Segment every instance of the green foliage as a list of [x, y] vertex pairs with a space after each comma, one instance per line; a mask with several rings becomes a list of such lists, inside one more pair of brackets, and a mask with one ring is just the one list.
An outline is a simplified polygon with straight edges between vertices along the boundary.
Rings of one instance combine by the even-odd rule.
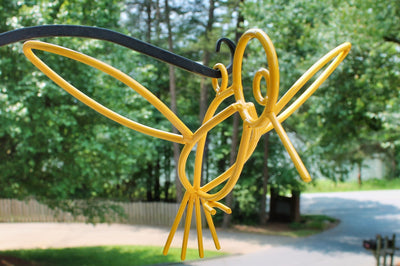
[[[351, 52], [342, 64], [326, 82], [285, 125], [297, 134], [308, 148], [307, 156], [320, 165], [319, 169], [314, 166], [311, 172], [320, 172], [325, 176], [334, 179], [345, 177], [348, 165], [360, 164], [367, 155], [375, 153], [383, 153], [396, 165], [393, 150], [397, 145], [395, 134], [396, 122], [389, 118], [394, 114], [393, 103], [397, 106], [400, 76], [395, 70], [399, 68], [398, 53], [398, 31], [392, 30], [398, 28], [396, 23], [399, 19], [399, 5], [397, 1], [307, 1], [248, 2], [244, 7], [250, 25], [265, 28], [276, 46], [280, 62], [281, 86], [285, 92], [293, 81], [322, 55], [342, 42], [349, 41], [353, 44]], [[265, 16], [261, 10], [271, 12], [272, 16]]]
[[[180, 249], [176, 248], [171, 248], [167, 256], [162, 255], [162, 247], [138, 246], [102, 246], [100, 247], [86, 247], [55, 249], [35, 249], [8, 251], [4, 251], [0, 252], [0, 255], [11, 256], [42, 265], [86, 265], [88, 266], [93, 265], [97, 266], [108, 265], [152, 265], [162, 263], [177, 263], [181, 261], [180, 256]], [[198, 251], [194, 249], [188, 249], [186, 257], [189, 260], [198, 259]], [[205, 257], [208, 258], [224, 255], [223, 253], [214, 251], [205, 251]]]
[[[392, 170], [389, 177], [396, 177], [400, 173], [399, 136], [399, 46], [400, 4], [395, 0], [308, 1], [304, 0], [278, 0], [274, 1], [245, 1], [239, 6], [243, 10], [245, 29], [259, 27], [268, 33], [276, 47], [279, 59], [282, 94], [320, 57], [343, 41], [350, 41], [353, 45], [351, 53], [327, 81], [284, 125], [300, 154], [313, 176], [322, 175], [335, 180], [345, 179], [350, 165], [361, 165], [365, 157], [374, 153], [384, 153]], [[106, 220], [109, 207], [98, 203], [99, 199], [130, 201], [175, 201], [175, 174], [171, 143], [153, 138], [125, 128], [103, 117], [70, 96], [33, 67], [23, 56], [20, 43], [0, 48], [0, 197], [26, 198], [34, 197], [53, 206], [79, 214], [86, 214], [95, 219]], [[104, 27], [126, 33], [164, 48], [168, 46], [164, 1], [64, 1], [39, 1], [2, 1], [0, 8], [0, 31], [41, 24], [78, 24]], [[193, 1], [170, 2], [174, 52], [197, 61], [201, 60], [208, 50], [211, 65], [218, 62], [228, 63], [230, 56], [225, 46], [219, 54], [212, 52], [217, 38], [235, 36], [239, 1], [215, 1], [215, 13], [212, 30], [205, 32], [209, 1]], [[111, 109], [145, 125], [171, 131], [172, 124], [138, 94], [112, 78], [94, 69], [68, 59], [43, 53], [37, 53], [46, 63], [85, 93]], [[150, 90], [166, 104], [170, 105], [168, 65], [110, 43], [76, 38], [48, 38], [47, 41], [68, 47], [100, 59], [127, 73]], [[264, 160], [263, 146], [261, 142], [245, 166], [240, 179], [233, 192], [235, 197], [233, 217], [238, 221], [255, 221], [260, 207]], [[269, 185], [285, 190], [303, 190], [304, 186], [276, 134], [270, 133], [268, 158]], [[178, 116], [194, 132], [200, 125], [199, 113], [200, 77], [177, 69], [176, 77]], [[204, 182], [209, 182], [228, 168], [232, 133], [232, 121], [228, 120], [211, 131], [208, 137], [209, 149], [206, 157]], [[247, 49], [242, 71], [246, 99], [252, 99], [251, 85], [254, 71], [266, 64], [261, 45], [252, 41]], [[193, 168], [193, 155], [186, 170], [191, 179]], [[209, 83], [209, 102], [215, 96]], [[220, 109], [230, 104], [229, 99]]]
[[305, 190], [306, 193], [332, 192], [358, 191], [377, 190], [385, 190], [400, 189], [400, 178], [390, 179], [392, 180], [376, 179], [372, 179], [364, 180], [361, 187], [356, 181], [336, 182], [327, 179], [323, 179], [315, 180], [312, 185], [308, 186]]
[[[127, 129], [103, 117], [70, 96], [33, 67], [23, 56], [20, 44], [1, 48], [0, 93], [0, 157], [1, 183], [4, 188], [0, 192], [1, 197], [23, 198], [34, 197], [52, 207], [69, 211], [75, 215], [88, 215], [92, 221], [107, 221], [107, 212], [119, 210], [99, 202], [99, 198], [127, 201], [173, 201], [175, 196], [174, 173], [171, 144]], [[138, 2], [138, 10], [133, 9], [134, 2], [127, 4], [116, 1], [43, 1], [15, 2], [2, 5], [1, 32], [21, 27], [42, 24], [80, 24], [103, 27], [126, 33], [147, 41], [165, 48], [166, 38], [162, 24], [166, 22], [163, 13], [163, 3], [157, 8], [154, 2]], [[38, 56], [57, 72], [83, 92], [109, 108], [133, 120], [162, 130], [171, 131], [171, 123], [138, 94], [112, 78], [92, 68], [68, 59], [38, 51]], [[167, 65], [124, 48], [105, 42], [75, 38], [47, 38], [46, 41], [74, 49], [102, 60], [127, 73], [149, 89], [165, 103], [169, 104], [169, 82]], [[195, 45], [202, 32], [198, 26], [187, 23], [206, 10], [185, 3], [182, 7], [174, 6], [172, 10], [177, 17], [173, 22], [175, 29], [182, 28], [177, 34], [176, 52], [195, 59], [201, 58], [201, 51]], [[199, 127], [198, 106], [194, 104], [198, 101], [200, 78], [177, 69], [177, 77], [179, 117], [194, 131]], [[147, 6], [156, 19], [149, 21], [150, 29], [146, 27]], [[182, 29], [191, 25], [195, 27], [186, 32]]]
[[[110, 172], [104, 172], [101, 155], [108, 151], [99, 143], [93, 145], [94, 140], [106, 133], [109, 121], [104, 119], [103, 126], [93, 124], [100, 116], [79, 103], [51, 82], [24, 58], [20, 44], [0, 48], [2, 59], [0, 77], [1, 81], [0, 108], [1, 127], [0, 132], [1, 161], [0, 168], [1, 173], [0, 180], [3, 188], [0, 192], [0, 197], [34, 197], [41, 201], [48, 203], [51, 207], [60, 207], [75, 214], [85, 214], [92, 218], [97, 217], [104, 222], [106, 211], [111, 209], [93, 200], [104, 191], [103, 182], [109, 179]], [[74, 8], [80, 11], [72, 10], [69, 1], [57, 1], [50, 3], [46, 1], [31, 2], [3, 5], [2, 9], [11, 8], [12, 12], [4, 14], [6, 23], [0, 30], [5, 31], [19, 27], [50, 23], [64, 23], [79, 24], [80, 17], [89, 25], [97, 25], [110, 28], [115, 27], [120, 12], [115, 0], [96, 4], [96, 12], [100, 19], [96, 20], [91, 14], [92, 1], [80, 1]], [[72, 84], [85, 84], [85, 93], [95, 93], [99, 73], [94, 70], [66, 59], [40, 53], [39, 56], [58, 72], [67, 78], [73, 77]], [[88, 53], [104, 49], [101, 45], [78, 39], [55, 39], [51, 41], [71, 48], [78, 47], [80, 51]], [[112, 5], [109, 9], [98, 10], [103, 4]], [[79, 204], [71, 202], [75, 199], [86, 200]], [[117, 164], [111, 169], [116, 170]], [[77, 73], [86, 73], [78, 76]]]

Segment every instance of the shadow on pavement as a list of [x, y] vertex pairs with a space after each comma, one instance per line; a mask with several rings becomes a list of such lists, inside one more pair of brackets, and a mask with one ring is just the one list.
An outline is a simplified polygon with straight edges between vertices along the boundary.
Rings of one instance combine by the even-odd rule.
[[320, 234], [299, 240], [289, 245], [296, 249], [303, 249], [327, 253], [336, 252], [371, 253], [362, 247], [362, 240], [375, 238], [376, 234], [380, 234], [383, 236], [391, 236], [394, 232], [398, 237], [397, 246], [399, 246], [400, 234], [400, 208], [394, 205], [382, 203], [373, 200], [362, 200], [348, 199], [329, 197], [313, 197], [313, 199], [304, 199], [305, 208], [304, 213], [311, 209], [316, 214], [323, 214], [340, 219], [341, 223], [336, 227]]

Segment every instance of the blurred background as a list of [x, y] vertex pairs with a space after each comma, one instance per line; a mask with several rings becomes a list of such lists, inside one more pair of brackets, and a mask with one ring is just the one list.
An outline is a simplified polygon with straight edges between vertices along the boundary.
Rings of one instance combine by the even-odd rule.
[[[271, 188], [283, 196], [316, 189], [320, 186], [334, 189], [345, 183], [355, 183], [355, 189], [371, 186], [400, 187], [400, 121], [400, 57], [400, 2], [396, 0], [332, 0], [328, 1], [284, 0], [255, 1], [245, 0], [174, 0], [53, 0], [12, 1], [0, 0], [0, 32], [36, 25], [67, 24], [103, 27], [129, 35], [211, 67], [220, 62], [229, 65], [230, 51], [224, 44], [219, 53], [214, 52], [218, 38], [227, 37], [236, 43], [243, 32], [252, 28], [260, 28], [268, 34], [275, 46], [279, 60], [281, 95], [319, 58], [345, 41], [353, 43], [350, 54], [332, 75], [302, 107], [283, 124], [314, 180], [312, 184], [303, 184], [275, 131], [266, 134], [245, 166], [237, 185], [225, 202], [234, 210], [230, 217], [217, 213], [217, 224], [227, 227], [233, 223], [248, 224], [265, 224], [268, 219], [268, 195]], [[114, 221], [126, 217], [120, 203], [143, 202], [180, 202], [182, 190], [175, 171], [176, 159], [182, 147], [130, 130], [98, 114], [63, 91], [30, 63], [22, 53], [22, 42], [0, 48], [0, 199], [35, 200], [52, 208], [92, 222]], [[128, 74], [146, 87], [170, 107], [193, 132], [199, 127], [208, 105], [215, 96], [210, 79], [172, 67], [128, 49], [104, 41], [62, 37], [43, 40], [76, 50], [104, 61]], [[38, 52], [40, 58], [83, 92], [110, 108], [138, 122], [167, 131], [173, 130], [167, 119], [135, 92], [114, 79], [92, 68], [65, 58]], [[242, 121], [234, 116], [211, 131], [208, 138], [203, 171], [203, 185], [215, 178], [232, 164], [240, 138]], [[251, 100], [253, 74], [261, 67], [267, 67], [265, 53], [258, 41], [252, 40], [246, 50], [242, 72], [244, 89]], [[187, 173], [192, 177], [193, 163], [188, 162]]]

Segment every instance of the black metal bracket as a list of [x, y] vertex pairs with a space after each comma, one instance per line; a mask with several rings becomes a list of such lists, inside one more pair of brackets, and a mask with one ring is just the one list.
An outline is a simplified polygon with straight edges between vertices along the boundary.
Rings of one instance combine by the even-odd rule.
[[[112, 42], [165, 62], [194, 73], [213, 78], [220, 78], [221, 74], [219, 70], [212, 69], [199, 63], [186, 58], [150, 44], [118, 32], [103, 28], [87, 26], [73, 25], [43, 25], [23, 28], [5, 32], [0, 34], [0, 47], [6, 45], [35, 38], [52, 37], [79, 37], [97, 39]], [[218, 40], [216, 47], [216, 52], [219, 52], [221, 43], [227, 44], [231, 53], [231, 62], [227, 69], [229, 75], [232, 71], [233, 57], [236, 45], [232, 41], [226, 38], [222, 38]]]

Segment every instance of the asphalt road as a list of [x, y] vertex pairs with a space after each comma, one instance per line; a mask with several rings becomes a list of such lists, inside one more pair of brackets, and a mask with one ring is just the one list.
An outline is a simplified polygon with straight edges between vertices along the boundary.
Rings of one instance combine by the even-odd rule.
[[[376, 234], [387, 235], [391, 236], [394, 232], [397, 236], [397, 246], [400, 246], [400, 190], [383, 191], [305, 194], [301, 198], [301, 210], [303, 214], [325, 214], [340, 219], [341, 223], [336, 227], [321, 234], [288, 242], [283, 244], [273, 243], [271, 248], [239, 256], [233, 256], [209, 260], [183, 263], [179, 265], [231, 265], [288, 265], [305, 265], [309, 266], [318, 265], [338, 265], [342, 266], [369, 265], [376, 265], [376, 260], [369, 251], [363, 249], [361, 240], [374, 238]], [[395, 259], [395, 265], [400, 264], [400, 250]]]

